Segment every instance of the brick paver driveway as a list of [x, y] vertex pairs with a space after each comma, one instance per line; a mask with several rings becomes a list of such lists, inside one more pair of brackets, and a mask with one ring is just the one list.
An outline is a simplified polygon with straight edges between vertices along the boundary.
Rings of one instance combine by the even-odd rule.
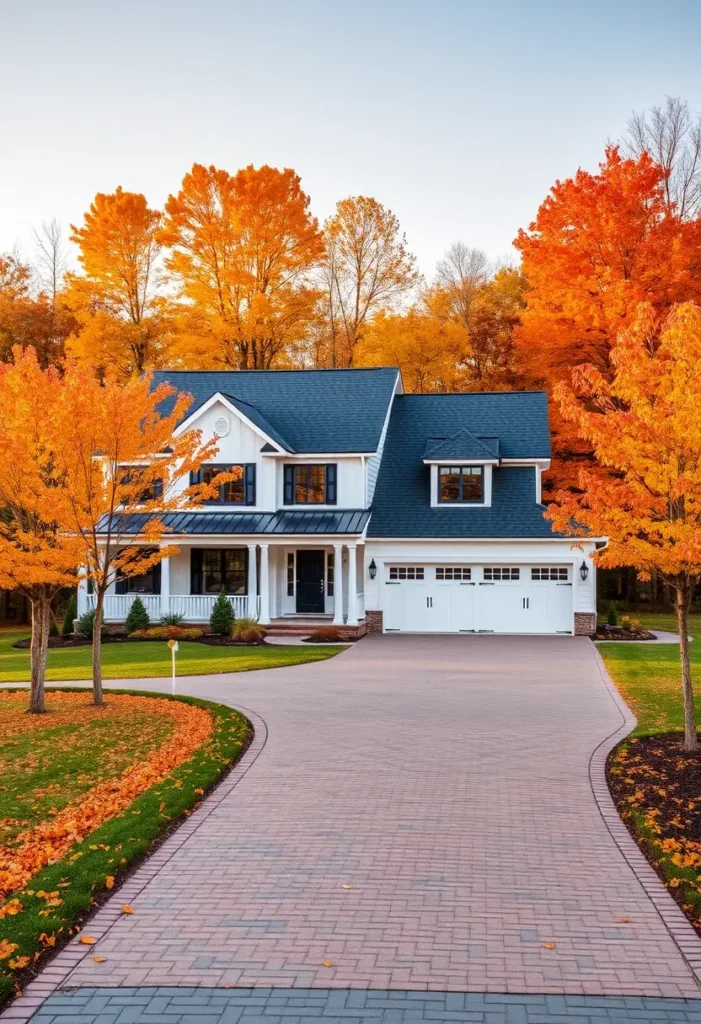
[[[197, 695], [223, 699], [261, 715], [269, 729], [266, 745], [245, 775], [133, 899], [135, 915], [119, 918], [72, 972], [67, 985], [85, 987], [83, 1006], [98, 986], [191, 986], [221, 991], [224, 986], [261, 989], [254, 1014], [272, 997], [271, 1015], [300, 989], [361, 989], [442, 992], [521, 993], [537, 999], [610, 995], [699, 998], [697, 980], [649, 898], [608, 832], [591, 792], [588, 765], [593, 750], [621, 725], [621, 714], [605, 683], [590, 641], [568, 637], [372, 637], [330, 662], [258, 673], [192, 678], [182, 687]], [[113, 1005], [103, 990], [101, 1007], [136, 1009], [129, 990]], [[522, 1016], [473, 1016], [465, 1020], [530, 1020], [521, 1004]], [[171, 988], [138, 990], [162, 1001]], [[49, 1020], [64, 996], [46, 1006], [41, 1019]], [[675, 1015], [637, 1019], [692, 1020], [678, 1010]], [[608, 1019], [600, 1009], [590, 1019]]]

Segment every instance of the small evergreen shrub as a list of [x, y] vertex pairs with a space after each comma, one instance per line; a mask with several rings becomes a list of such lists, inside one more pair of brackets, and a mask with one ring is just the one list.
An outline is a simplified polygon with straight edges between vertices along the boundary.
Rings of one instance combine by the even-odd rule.
[[92, 640], [93, 638], [95, 615], [95, 610], [90, 610], [81, 616], [78, 622], [78, 634], [86, 639]]
[[53, 618], [50, 623], [49, 630], [49, 637], [58, 637], [59, 633], [58, 626]]
[[234, 614], [232, 605], [228, 598], [224, 589], [222, 588], [214, 604], [210, 618], [210, 625], [212, 633], [219, 635], [230, 635], [234, 622]]
[[172, 612], [162, 615], [160, 621], [162, 626], [180, 627], [184, 622], [184, 615], [175, 612]]
[[74, 622], [77, 616], [77, 596], [74, 591], [70, 597], [65, 612], [61, 631], [63, 636], [71, 635], [74, 630]]
[[129, 610], [125, 622], [126, 632], [130, 634], [138, 630], [148, 629], [150, 623], [150, 619], [148, 613], [144, 604], [140, 597], [136, 597]]
[[607, 611], [607, 624], [613, 627], [618, 626], [619, 620], [618, 613], [614, 601], [612, 600], [608, 602]]
[[249, 618], [240, 618], [235, 621], [231, 631], [231, 635], [233, 639], [243, 643], [254, 644], [262, 643], [266, 635], [264, 628], [255, 619]]

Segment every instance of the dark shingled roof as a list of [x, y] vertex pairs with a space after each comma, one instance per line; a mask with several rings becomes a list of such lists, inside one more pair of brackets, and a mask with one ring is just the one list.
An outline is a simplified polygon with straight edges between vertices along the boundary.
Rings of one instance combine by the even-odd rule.
[[[180, 391], [190, 393], [195, 397], [188, 416], [218, 392], [255, 408], [261, 428], [288, 450], [298, 453], [372, 452], [377, 449], [398, 372], [394, 367], [349, 370], [269, 371], [161, 371], [154, 373], [154, 383], [168, 382]], [[171, 398], [162, 404], [162, 412], [169, 412], [175, 399]], [[253, 421], [253, 416], [242, 406], [242, 411]]]
[[550, 458], [550, 443], [546, 394], [538, 392], [507, 392], [445, 395], [402, 395], [395, 398], [375, 493], [368, 537], [485, 538], [545, 538], [557, 536], [543, 516], [544, 507], [535, 502], [535, 470], [530, 467], [495, 466], [493, 470], [492, 505], [488, 508], [462, 507], [432, 508], [430, 502], [430, 467], [423, 463], [428, 438], [453, 437], [462, 429], [481, 437], [498, 437], [501, 459]]
[[[189, 511], [167, 513], [161, 516], [167, 531], [173, 534], [204, 535], [250, 535], [351, 534], [361, 534], [370, 516], [369, 510], [329, 510], [309, 512], [305, 511], [280, 510], [276, 512], [257, 512], [250, 510], [243, 512], [221, 512]], [[119, 534], [137, 535], [142, 532], [149, 518], [148, 514], [133, 513], [116, 519], [114, 531]], [[104, 529], [106, 523], [99, 524]]]
[[436, 437], [428, 438], [424, 459], [473, 459], [480, 460], [499, 459], [499, 438], [494, 436], [477, 436], [464, 429], [462, 429], [450, 437]]

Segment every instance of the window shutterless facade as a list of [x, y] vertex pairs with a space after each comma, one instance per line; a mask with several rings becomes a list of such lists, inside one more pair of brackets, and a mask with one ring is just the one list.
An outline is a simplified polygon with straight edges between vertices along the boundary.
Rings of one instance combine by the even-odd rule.
[[250, 505], [256, 505], [256, 468], [255, 463], [249, 464], [204, 464], [198, 471], [190, 473], [190, 481], [191, 485], [203, 483], [209, 484], [221, 473], [234, 474], [234, 478], [220, 485], [218, 489], [218, 496], [207, 500], [205, 504]]
[[461, 466], [457, 467], [441, 466], [438, 469], [438, 499], [440, 503], [454, 503], [479, 504], [484, 502], [484, 466]]
[[244, 595], [247, 591], [247, 563], [248, 553], [247, 548], [209, 549], [192, 548], [191, 553], [191, 594], [218, 594], [223, 588], [228, 595]]
[[284, 465], [284, 488], [283, 501], [285, 505], [310, 504], [318, 504], [335, 505], [337, 501], [337, 464], [326, 464], [306, 465]]

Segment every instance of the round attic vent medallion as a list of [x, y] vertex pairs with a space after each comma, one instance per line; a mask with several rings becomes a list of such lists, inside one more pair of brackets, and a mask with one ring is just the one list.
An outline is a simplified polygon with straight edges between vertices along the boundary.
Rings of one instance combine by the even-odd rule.
[[214, 432], [216, 436], [221, 437], [228, 435], [230, 428], [230, 420], [225, 416], [221, 416], [216, 419], [214, 426]]

